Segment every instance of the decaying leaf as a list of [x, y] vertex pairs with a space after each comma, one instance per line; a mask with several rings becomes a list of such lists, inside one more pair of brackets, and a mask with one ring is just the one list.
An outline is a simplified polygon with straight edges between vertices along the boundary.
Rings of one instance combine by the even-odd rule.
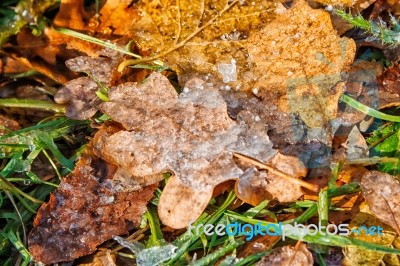
[[162, 222], [174, 228], [185, 228], [189, 221], [198, 217], [208, 204], [215, 186], [225, 181], [238, 178], [244, 172], [233, 162], [233, 152], [238, 152], [265, 162], [276, 153], [270, 142], [262, 124], [257, 122], [250, 112], [243, 112], [237, 123], [229, 118], [224, 100], [216, 90], [203, 81], [195, 79], [187, 83], [183, 93], [179, 95], [164, 76], [154, 73], [140, 86], [127, 83], [120, 85], [110, 92], [110, 101], [102, 104], [102, 111], [121, 124], [126, 130], [115, 133], [104, 141], [96, 143], [97, 150], [107, 159], [119, 166], [113, 181], [113, 189], [117, 191], [135, 190], [141, 186], [153, 183], [162, 178], [161, 173], [171, 171], [175, 174], [168, 182], [161, 196], [158, 208]]
[[73, 71], [87, 73], [90, 77], [82, 77], [69, 81], [62, 86], [57, 93], [54, 98], [57, 103], [68, 103], [66, 110], [66, 115], [71, 118], [83, 120], [92, 117], [97, 111], [102, 100], [95, 94], [106, 87], [110, 86], [113, 70], [116, 66], [116, 62], [118, 61], [118, 57], [115, 53], [106, 57], [101, 57], [95, 58], [84, 56], [77, 57], [66, 61], [67, 67]]
[[306, 244], [301, 243], [300, 245], [296, 245], [296, 247], [290, 246], [289, 245], [281, 247], [275, 249], [269, 254], [262, 258], [256, 265], [259, 266], [279, 266], [283, 265], [298, 266], [312, 266], [314, 262], [313, 257], [311, 253], [307, 248]]
[[0, 136], [12, 132], [10, 131], [15, 131], [19, 129], [20, 127], [19, 123], [16, 121], [6, 116], [0, 115]]
[[389, 225], [400, 235], [400, 199], [399, 195], [400, 187], [400, 183], [395, 177], [388, 174], [376, 171], [372, 171], [367, 173], [362, 177], [361, 186], [364, 197], [372, 213], [373, 213], [384, 223]]
[[400, 94], [400, 62], [397, 62], [387, 69], [379, 76], [378, 81], [379, 86], [381, 91], [389, 92], [389, 93], [397, 95], [398, 98]]
[[[367, 228], [374, 226], [380, 226], [382, 229], [382, 235], [377, 234], [373, 236], [366, 234], [364, 230], [362, 230], [360, 235], [352, 233], [351, 237], [361, 240], [369, 242], [386, 246], [391, 246], [396, 237], [396, 233], [393, 229], [379, 221], [370, 211], [367, 204], [363, 203], [365, 204], [360, 205], [360, 211], [354, 218], [349, 225], [350, 230], [361, 228], [363, 226]], [[350, 246], [343, 248], [343, 251], [345, 258], [342, 263], [347, 266], [368, 265], [382, 265], [385, 254], [381, 252], [376, 252], [360, 248]]]
[[[289, 182], [285, 179], [273, 173], [270, 173], [259, 171], [255, 168], [251, 167], [246, 169], [243, 175], [237, 182], [236, 191], [237, 196], [242, 200], [253, 205], [257, 205], [263, 200], [275, 198], [280, 202], [291, 202], [297, 199], [303, 195], [303, 192], [300, 185], [295, 183]], [[269, 162], [270, 165], [280, 171], [296, 178], [300, 178], [306, 176], [307, 170], [303, 163], [296, 157], [284, 155], [278, 152]]]
[[[342, 72], [347, 70], [353, 59], [356, 46], [352, 40], [338, 36], [332, 26], [328, 12], [311, 9], [304, 0], [299, 0], [294, 3], [292, 8], [278, 15], [272, 22], [268, 23], [275, 16], [271, 14], [272, 6], [264, 6], [264, 2], [233, 2], [218, 21], [197, 34], [187, 43], [180, 45], [179, 40], [183, 40], [196, 30], [200, 21], [204, 24], [201, 10], [213, 13], [206, 9], [192, 2], [181, 6], [150, 4], [143, 3], [137, 7], [144, 13], [141, 19], [136, 25], [137, 39], [142, 47], [146, 47], [163, 58], [170, 67], [177, 72], [181, 85], [194, 76], [210, 79], [210, 83], [215, 78], [226, 83], [221, 89], [250, 90], [276, 104], [285, 112], [298, 113], [309, 127], [320, 127], [336, 116], [337, 102], [343, 88]], [[177, 21], [164, 14], [180, 14], [181, 21]], [[198, 17], [199, 22], [186, 22], [186, 16]], [[127, 61], [124, 65], [142, 62], [151, 58]], [[254, 28], [262, 22], [266, 23], [265, 28], [258, 30]], [[213, 3], [217, 10], [225, 10], [223, 6]], [[247, 26], [247, 17], [251, 18]], [[240, 19], [246, 16], [246, 20]]]
[[[264, 122], [247, 110], [243, 110], [238, 113], [235, 121], [228, 116], [226, 103], [218, 91], [207, 82], [195, 78], [186, 83], [183, 92], [179, 96], [166, 77], [154, 72], [139, 86], [133, 83], [124, 83], [114, 88], [109, 95], [109, 101], [102, 104], [101, 110], [123, 126], [125, 130], [103, 136], [94, 144], [98, 155], [119, 167], [111, 182], [113, 191], [133, 191], [141, 187], [162, 180], [162, 173], [169, 172], [175, 173], [169, 180], [161, 195], [158, 207], [159, 216], [164, 224], [174, 228], [185, 228], [189, 221], [198, 218], [211, 199], [214, 187], [230, 179], [240, 179], [244, 174], [248, 179], [258, 171], [242, 169], [235, 163], [234, 154], [241, 154], [264, 163], [275, 157], [269, 164], [274, 165], [280, 170], [296, 178], [306, 174], [306, 169], [299, 159], [282, 156], [274, 157], [276, 153], [267, 135]], [[293, 187], [283, 186], [289, 190], [282, 194], [282, 182], [271, 174], [266, 181], [269, 187], [265, 193], [284, 201], [292, 201], [301, 196], [300, 184]], [[296, 165], [300, 168], [288, 167], [288, 164]], [[244, 190], [238, 182], [238, 191]], [[244, 186], [248, 185], [245, 181]]]
[[64, 261], [68, 261], [93, 252], [97, 246], [116, 235], [125, 234], [135, 226], [139, 225], [141, 217], [146, 210], [147, 202], [152, 198], [156, 185], [150, 186], [134, 192], [117, 192], [110, 190], [110, 181], [115, 171], [115, 166], [108, 164], [93, 154], [92, 147], [89, 145], [84, 154], [78, 162], [73, 173], [62, 181], [56, 192], [51, 195], [49, 202], [41, 206], [34, 222], [34, 227], [29, 236], [29, 250], [35, 260], [48, 264]]
[[347, 142], [345, 143], [346, 149], [346, 158], [350, 160], [351, 159], [356, 159], [368, 157], [369, 153], [368, 150], [368, 146], [364, 138], [357, 127], [355, 125], [352, 130], [350, 132], [348, 136]]
[[313, 10], [303, 1], [296, 1], [293, 6], [257, 34], [250, 35], [247, 45], [250, 57], [254, 66], [253, 71], [256, 83], [252, 86], [260, 91], [260, 96], [276, 101], [281, 110], [292, 113], [298, 113], [308, 127], [320, 127], [336, 116], [338, 99], [343, 91], [343, 81], [342, 72], [348, 70], [354, 56], [355, 48], [354, 42], [348, 39], [339, 37], [334, 30], [328, 13], [322, 10]]

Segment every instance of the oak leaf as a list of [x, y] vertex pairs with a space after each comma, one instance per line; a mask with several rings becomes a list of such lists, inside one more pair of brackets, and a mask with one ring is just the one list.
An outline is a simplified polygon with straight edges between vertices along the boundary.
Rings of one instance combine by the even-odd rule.
[[[228, 87], [237, 90], [252, 91], [259, 96], [267, 99], [284, 111], [290, 113], [298, 113], [309, 127], [321, 127], [336, 116], [338, 100], [344, 88], [344, 72], [348, 70], [355, 53], [355, 43], [351, 39], [339, 37], [333, 27], [328, 13], [322, 10], [314, 10], [303, 0], [297, 0], [289, 10], [281, 10], [275, 15], [275, 5], [259, 1], [250, 2], [234, 1], [226, 5], [212, 2], [203, 6], [195, 2], [177, 4], [173, 2], [161, 4], [155, 1], [144, 1], [136, 6], [142, 15], [133, 28], [136, 33], [135, 39], [141, 48], [156, 55], [147, 58], [124, 61], [118, 69], [130, 64], [136, 64], [161, 58], [176, 72], [182, 85], [194, 76], [204, 78], [216, 78], [226, 84], [222, 88]], [[218, 19], [212, 20], [219, 9], [221, 15]], [[213, 9], [209, 10], [210, 5]]]
[[[115, 133], [101, 136], [95, 144], [96, 152], [103, 158], [119, 167], [111, 182], [113, 191], [133, 191], [141, 187], [157, 182], [163, 178], [162, 173], [170, 172], [174, 174], [169, 180], [160, 198], [158, 208], [159, 215], [163, 223], [174, 228], [185, 228], [190, 220], [195, 219], [203, 212], [212, 196], [214, 187], [230, 179], [241, 179], [245, 174], [251, 176], [257, 172], [256, 168], [250, 173], [238, 165], [233, 158], [236, 153], [264, 163], [268, 162], [278, 153], [272, 147], [263, 121], [248, 110], [241, 110], [234, 121], [228, 116], [226, 103], [218, 91], [208, 83], [196, 78], [187, 82], [183, 91], [179, 96], [166, 77], [154, 72], [140, 85], [133, 83], [124, 83], [114, 88], [109, 95], [109, 101], [102, 104], [101, 110], [115, 121], [121, 124], [124, 129]], [[282, 193], [279, 187], [283, 184], [270, 175], [269, 186], [267, 191], [275, 198], [291, 201], [301, 196], [299, 183]], [[299, 159], [293, 157], [291, 161], [300, 167], [288, 169], [281, 161], [278, 169], [297, 178], [306, 174], [306, 169]], [[246, 189], [246, 182], [242, 187], [239, 181], [238, 190]]]
[[[140, 223], [141, 217], [146, 210], [147, 203], [153, 196], [156, 185], [146, 187], [134, 192], [115, 192], [111, 190], [109, 181], [115, 173], [115, 166], [107, 163], [93, 154], [93, 148], [90, 144], [76, 166], [74, 172], [63, 180], [56, 191], [51, 196], [49, 202], [41, 206], [34, 221], [34, 227], [30, 233], [28, 242], [29, 250], [35, 261], [48, 264], [72, 260], [95, 251], [96, 247], [113, 236], [127, 233]], [[103, 130], [109, 132], [113, 127]]]
[[102, 90], [108, 89], [107, 87], [111, 85], [113, 70], [116, 66], [119, 57], [116, 53], [108, 54], [108, 57], [94, 57], [82, 56], [67, 60], [66, 64], [69, 69], [75, 72], [87, 73], [88, 77], [81, 77], [69, 81], [62, 86], [57, 93], [54, 98], [57, 103], [68, 104], [66, 110], [66, 116], [75, 119], [81, 120], [88, 119], [94, 115], [98, 110], [102, 102], [97, 93]]

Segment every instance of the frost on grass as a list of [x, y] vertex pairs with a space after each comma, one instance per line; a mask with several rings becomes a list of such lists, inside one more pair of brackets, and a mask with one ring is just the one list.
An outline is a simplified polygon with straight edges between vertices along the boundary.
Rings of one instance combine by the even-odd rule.
[[[218, 90], [204, 81], [195, 78], [186, 83], [184, 92], [178, 95], [168, 79], [157, 73], [152, 73], [141, 86], [133, 83], [121, 84], [111, 91], [109, 95], [110, 101], [102, 104], [102, 111], [126, 129], [99, 138], [95, 145], [98, 154], [119, 167], [111, 182], [114, 191], [133, 191], [143, 186], [154, 183], [162, 179], [162, 173], [170, 172], [174, 174], [169, 180], [160, 198], [158, 212], [163, 223], [174, 228], [185, 228], [189, 221], [195, 219], [203, 212], [212, 196], [214, 187], [228, 180], [241, 178], [245, 171], [234, 161], [234, 153], [238, 153], [265, 163], [275, 156], [277, 152], [273, 147], [266, 132], [265, 123], [248, 109], [238, 112], [236, 120], [232, 120], [227, 113], [227, 105]], [[271, 189], [282, 184], [270, 184], [271, 197], [283, 197], [281, 191]], [[290, 200], [296, 199], [301, 195], [290, 190], [285, 192]], [[299, 175], [296, 168], [295, 173], [287, 172], [297, 177], [306, 175], [302, 169]], [[246, 182], [242, 188], [239, 182], [239, 190], [246, 190]]]
[[373, 213], [383, 222], [389, 225], [400, 235], [400, 199], [399, 195], [400, 187], [400, 183], [395, 177], [388, 174], [376, 171], [372, 171], [363, 175], [361, 183], [362, 192], [365, 199], [372, 213]]
[[168, 244], [160, 246], [154, 246], [149, 248], [145, 248], [143, 244], [135, 241], [131, 242], [126, 240], [121, 237], [116, 236], [113, 238], [123, 246], [127, 248], [133, 252], [136, 256], [136, 262], [138, 266], [147, 266], [160, 265], [161, 263], [170, 259], [176, 254], [175, 252], [177, 247], [171, 244]]

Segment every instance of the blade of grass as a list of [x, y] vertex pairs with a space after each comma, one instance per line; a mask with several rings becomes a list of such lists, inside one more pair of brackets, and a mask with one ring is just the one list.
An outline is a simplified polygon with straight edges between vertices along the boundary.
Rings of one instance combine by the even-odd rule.
[[20, 212], [16, 203], [13, 197], [9, 191], [4, 191], [4, 192], [7, 196], [14, 207], [15, 211], [17, 214], [19, 220], [21, 224], [23, 232], [23, 243], [25, 244], [27, 243], [26, 238], [27, 240], [26, 232], [26, 228]]
[[7, 107], [29, 108], [34, 109], [40, 109], [62, 113], [65, 113], [65, 105], [58, 104], [46, 101], [37, 100], [25, 99], [21, 99], [9, 98], [7, 99], [0, 99], [0, 106]]
[[371, 108], [355, 100], [349, 96], [344, 94], [341, 96], [341, 100], [347, 104], [355, 109], [375, 118], [378, 118], [387, 121], [396, 122], [400, 122], [400, 116], [395, 116], [386, 114]]
[[57, 28], [56, 31], [60, 32], [60, 33], [80, 39], [89, 42], [105, 47], [109, 48], [122, 53], [139, 59], [143, 57], [134, 53], [128, 51], [124, 48], [117, 45], [116, 44], [101, 40], [85, 34], [79, 32], [64, 28]]
[[152, 206], [148, 206], [148, 210], [145, 214], [145, 216], [148, 220], [151, 233], [149, 240], [147, 244], [148, 247], [156, 246], [160, 246], [167, 242], [164, 240], [163, 234], [160, 227], [160, 223], [155, 208]]
[[240, 240], [238, 241], [231, 242], [224, 247], [223, 247], [208, 255], [196, 261], [192, 264], [190, 265], [197, 266], [204, 266], [211, 265], [219, 258], [229, 253], [235, 249], [240, 245], [244, 243], [245, 242]]
[[[318, 206], [319, 221], [322, 226], [326, 226], [328, 225], [329, 215], [329, 208], [330, 202], [328, 198], [328, 191], [326, 190], [322, 190], [319, 194], [317, 206]], [[318, 248], [319, 252], [317, 253], [328, 253], [328, 247], [326, 246], [320, 246], [322, 247]]]
[[253, 263], [257, 261], [261, 258], [265, 256], [271, 252], [272, 251], [264, 251], [266, 252], [262, 252], [248, 256], [245, 258], [234, 264], [234, 266], [238, 266], [253, 265]]

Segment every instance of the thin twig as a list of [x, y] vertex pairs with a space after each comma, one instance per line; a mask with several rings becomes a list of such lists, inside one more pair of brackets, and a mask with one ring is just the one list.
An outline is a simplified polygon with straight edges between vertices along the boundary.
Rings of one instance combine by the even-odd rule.
[[181, 21], [181, 13], [180, 4], [180, 0], [177, 0], [177, 6], [178, 10], [177, 17], [178, 30], [176, 38], [174, 42], [174, 46], [175, 44], [176, 46], [179, 41], [181, 33], [182, 28]]
[[306, 188], [312, 191], [317, 192], [319, 191], [319, 186], [314, 184], [309, 183], [301, 179], [293, 177], [273, 167], [266, 164], [260, 162], [252, 158], [243, 155], [238, 153], [234, 153], [235, 156], [240, 159], [250, 163], [258, 167], [258, 168], [268, 170], [269, 172], [278, 176], [285, 179], [290, 182], [301, 186]]
[[297, 253], [300, 246], [302, 242], [303, 241], [299, 240], [296, 243], [296, 244], [294, 248], [294, 254], [293, 254], [288, 262], [287, 266], [291, 266], [295, 256], [296, 256], [296, 252]]

